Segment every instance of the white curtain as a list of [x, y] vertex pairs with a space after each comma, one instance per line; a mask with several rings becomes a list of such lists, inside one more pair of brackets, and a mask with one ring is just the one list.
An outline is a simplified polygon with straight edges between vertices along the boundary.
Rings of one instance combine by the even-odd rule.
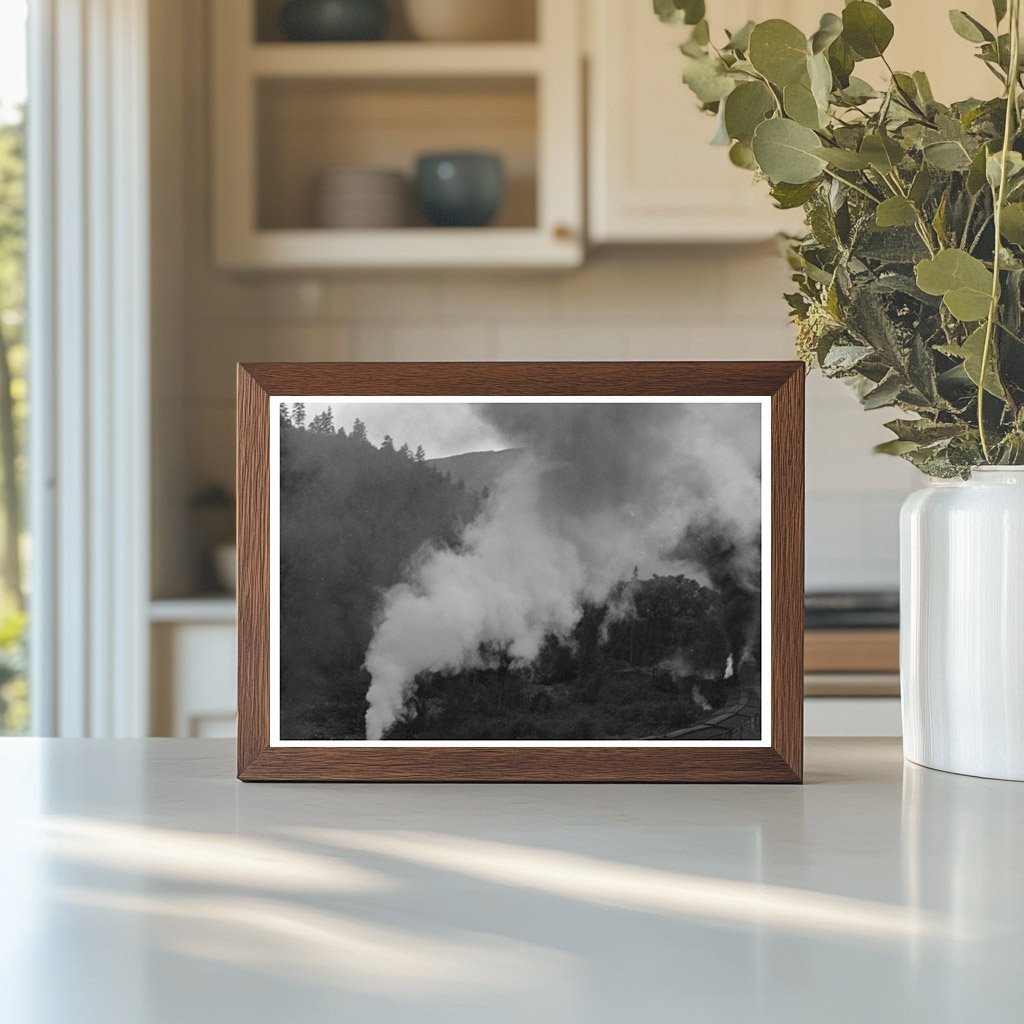
[[145, 736], [148, 718], [148, 650], [149, 252], [147, 0], [32, 0], [30, 7], [28, 146], [29, 198], [30, 470], [32, 561], [30, 684], [36, 733], [65, 736]]

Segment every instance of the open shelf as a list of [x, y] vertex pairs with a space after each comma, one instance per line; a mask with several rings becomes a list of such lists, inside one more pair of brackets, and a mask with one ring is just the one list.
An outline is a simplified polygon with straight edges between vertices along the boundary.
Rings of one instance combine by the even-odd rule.
[[[504, 42], [430, 43], [401, 38], [381, 42], [301, 43], [279, 41], [279, 0], [220, 0], [212, 7], [214, 108], [212, 121], [215, 195], [214, 245], [217, 265], [229, 269], [324, 269], [358, 267], [569, 267], [583, 260], [582, 174], [582, 82], [577, 5], [560, 0], [524, 0], [535, 18], [530, 39]], [[502, 204], [491, 225], [473, 229], [431, 228], [413, 200], [405, 217], [382, 216], [402, 226], [355, 230], [319, 226], [315, 198], [325, 173], [341, 168], [363, 168], [402, 173], [411, 189], [418, 156], [454, 150], [494, 153], [501, 157], [506, 185]]]
[[334, 167], [365, 167], [402, 173], [409, 193], [404, 227], [379, 229], [389, 234], [430, 229], [413, 195], [416, 159], [426, 152], [476, 149], [500, 155], [505, 170], [505, 195], [492, 226], [459, 232], [460, 241], [498, 229], [537, 227], [537, 118], [535, 79], [458, 79], [346, 80], [274, 80], [259, 83], [257, 100], [258, 176], [257, 227], [262, 230], [324, 230], [315, 215], [315, 197], [321, 176]]
[[295, 230], [267, 230], [253, 233], [233, 263], [231, 253], [225, 253], [223, 264], [240, 268], [263, 267], [303, 270], [327, 267], [340, 268], [386, 267], [415, 269], [421, 267], [473, 268], [488, 267], [531, 268], [576, 266], [581, 261], [572, 238], [549, 240], [530, 228], [512, 229], [488, 228], [473, 229], [412, 228], [406, 229], [371, 231], [343, 231], [319, 229]]
[[[308, 47], [315, 44], [285, 40], [281, 24], [281, 13], [288, 0], [246, 0], [254, 14], [253, 29], [249, 39], [259, 44], [271, 44], [284, 41], [290, 46]], [[505, 42], [536, 41], [538, 33], [537, 0], [502, 0], [501, 17], [505, 23], [501, 38]], [[417, 42], [406, 11], [405, 0], [388, 0], [388, 23], [384, 43], [395, 41]], [[375, 41], [354, 44], [363, 47], [381, 45]], [[558, 0], [563, 3], [569, 0]]]
[[306, 44], [278, 43], [253, 46], [248, 49], [245, 60], [254, 76], [260, 78], [284, 77], [303, 78], [326, 77], [360, 77], [403, 78], [426, 75], [444, 77], [468, 75], [478, 77], [538, 74], [542, 68], [543, 52], [535, 43], [455, 43], [381, 42], [377, 43], [314, 43]]

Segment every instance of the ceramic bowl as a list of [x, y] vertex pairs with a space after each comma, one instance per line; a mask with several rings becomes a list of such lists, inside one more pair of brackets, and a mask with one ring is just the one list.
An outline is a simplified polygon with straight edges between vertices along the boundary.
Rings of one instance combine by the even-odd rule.
[[534, 34], [534, 14], [532, 2], [508, 0], [404, 0], [404, 8], [409, 27], [416, 38], [426, 41], [481, 41], [530, 39]]
[[322, 228], [359, 229], [396, 228], [406, 223], [408, 188], [405, 176], [396, 172], [369, 168], [350, 167], [332, 169], [322, 174], [316, 194], [316, 223]]
[[435, 226], [478, 227], [490, 223], [500, 207], [504, 194], [504, 172], [501, 158], [495, 154], [479, 152], [447, 152], [425, 154], [417, 161], [416, 188], [419, 201], [428, 220]]
[[282, 29], [286, 38], [293, 41], [368, 41], [382, 38], [387, 28], [388, 17], [387, 0], [290, 0], [283, 9], [281, 15]]

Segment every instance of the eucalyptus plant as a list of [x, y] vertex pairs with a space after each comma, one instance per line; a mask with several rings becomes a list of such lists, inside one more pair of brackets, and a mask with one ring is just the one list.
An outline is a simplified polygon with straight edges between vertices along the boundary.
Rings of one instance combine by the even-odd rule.
[[[1024, 133], [1021, 126], [1020, 0], [993, 0], [992, 22], [987, 25], [960, 11], [949, 11], [951, 26], [992, 73], [998, 95], [943, 104], [936, 99], [924, 72], [894, 70], [885, 56], [895, 30], [885, 11], [891, 0], [851, 0], [839, 14], [825, 13], [810, 37], [784, 19], [750, 22], [713, 43], [703, 0], [653, 0], [661, 20], [690, 26], [683, 79], [707, 112], [718, 118], [717, 142], [728, 145], [732, 162], [767, 180], [779, 208], [803, 207], [808, 233], [786, 241], [797, 291], [787, 296], [797, 331], [797, 350], [807, 365], [850, 385], [866, 409], [893, 407], [909, 415], [886, 424], [896, 437], [877, 450], [905, 458], [930, 476], [967, 476], [979, 464], [1024, 464]], [[888, 87], [876, 90], [855, 73], [867, 61], [881, 62]]]

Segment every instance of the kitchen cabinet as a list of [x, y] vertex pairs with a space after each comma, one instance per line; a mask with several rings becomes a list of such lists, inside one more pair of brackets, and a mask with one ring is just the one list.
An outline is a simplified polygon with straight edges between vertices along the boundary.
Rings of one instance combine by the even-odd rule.
[[[744, 241], [766, 239], [782, 231], [799, 231], [803, 225], [800, 212], [774, 210], [765, 185], [730, 163], [725, 148], [710, 145], [716, 121], [701, 112], [680, 78], [684, 62], [677, 48], [690, 29], [660, 24], [646, 1], [588, 0], [588, 181], [589, 233], [592, 243]], [[894, 67], [928, 71], [937, 98], [945, 101], [993, 94], [999, 85], [973, 56], [971, 45], [953, 34], [945, 8], [923, 0], [901, 0], [886, 11], [895, 24], [896, 35], [888, 56]], [[824, 11], [843, 7], [823, 0], [708, 0], [708, 16], [714, 36], [720, 37], [724, 28], [736, 29], [750, 19], [786, 18], [810, 34]], [[958, 5], [987, 23], [993, 19], [989, 0], [972, 0]], [[887, 73], [879, 61], [859, 64], [858, 75], [877, 81]]]
[[[533, 267], [578, 265], [583, 257], [582, 71], [578, 4], [564, 0], [509, 0], [535, 9], [533, 38], [483, 42], [422, 42], [400, 31], [392, 38], [369, 42], [292, 42], [279, 35], [276, 0], [218, 0], [212, 7], [212, 116], [214, 247], [217, 266], [232, 270], [369, 267]], [[398, 172], [410, 179], [420, 153], [475, 149], [500, 155], [506, 176], [505, 197], [494, 224], [482, 228], [430, 227], [410, 199], [404, 226], [355, 229], [320, 226], [313, 197], [324, 174], [337, 168], [362, 168]]]
[[235, 736], [236, 706], [236, 613], [234, 600], [230, 596], [153, 601], [150, 608], [152, 679], [150, 735], [186, 738], [222, 738]]

